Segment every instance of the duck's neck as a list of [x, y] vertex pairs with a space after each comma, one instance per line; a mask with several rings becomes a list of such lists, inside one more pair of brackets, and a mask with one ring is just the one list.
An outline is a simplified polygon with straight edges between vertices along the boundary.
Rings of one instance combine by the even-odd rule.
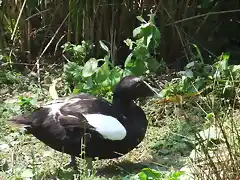
[[118, 111], [120, 111], [125, 114], [125, 113], [130, 112], [132, 108], [136, 107], [136, 106], [133, 100], [129, 100], [117, 98], [113, 98], [112, 104], [114, 104], [112, 105], [118, 109]]
[[114, 108], [117, 112], [121, 112], [127, 119], [127, 121], [122, 121], [120, 122], [124, 125], [128, 132], [126, 138], [122, 141], [118, 143], [120, 143], [120, 147], [124, 147], [122, 146], [128, 147], [121, 152], [123, 153], [127, 153], [134, 148], [142, 141], [145, 136], [145, 135], [147, 128], [148, 122], [146, 118], [146, 116], [144, 112], [140, 107], [135, 104], [133, 100], [129, 101], [123, 101], [123, 99], [114, 99], [112, 104]]

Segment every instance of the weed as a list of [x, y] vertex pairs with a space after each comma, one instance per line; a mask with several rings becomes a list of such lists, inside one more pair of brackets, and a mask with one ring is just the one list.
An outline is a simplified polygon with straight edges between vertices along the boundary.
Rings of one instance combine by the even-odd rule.
[[[101, 41], [99, 42], [102, 49], [106, 51], [106, 56], [102, 59], [89, 58], [86, 63], [82, 64], [83, 55], [85, 59], [85, 54], [89, 54], [85, 51], [89, 50], [82, 45], [75, 46], [71, 45], [69, 49], [69, 44], [65, 45], [63, 52], [69, 52], [73, 54], [73, 58], [64, 66], [64, 77], [67, 83], [67, 88], [71, 93], [71, 89], [73, 89], [73, 93], [83, 92], [87, 92], [95, 95], [99, 95], [105, 97], [110, 97], [112, 89], [119, 81], [123, 76], [130, 75], [134, 75], [138, 76], [143, 75], [147, 73], [154, 72], [159, 69], [160, 65], [153, 54], [154, 54], [156, 49], [159, 45], [160, 37], [160, 32], [158, 28], [154, 25], [154, 16], [152, 13], [147, 23], [143, 18], [139, 17], [137, 18], [143, 23], [133, 31], [133, 36], [137, 39], [134, 41], [130, 39], [125, 40], [125, 43], [130, 47], [128, 48], [132, 51], [127, 58], [124, 65], [124, 69], [119, 68], [118, 66], [114, 66], [114, 64], [111, 60], [109, 48]], [[80, 59], [80, 65], [76, 61], [76, 59]], [[78, 56], [80, 50], [80, 58]]]

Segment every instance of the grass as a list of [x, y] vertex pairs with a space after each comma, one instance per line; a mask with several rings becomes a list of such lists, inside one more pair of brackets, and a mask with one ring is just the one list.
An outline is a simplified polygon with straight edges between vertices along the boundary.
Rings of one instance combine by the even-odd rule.
[[[229, 106], [228, 110], [225, 106], [221, 106], [219, 101], [214, 102], [220, 107], [216, 117], [207, 119], [205, 114], [211, 112], [206, 103], [204, 97], [199, 97], [181, 105], [167, 104], [157, 104], [150, 100], [147, 101], [141, 105], [148, 116], [149, 122], [148, 130], [145, 138], [141, 144], [131, 152], [121, 158], [112, 160], [95, 160], [94, 165], [95, 172], [93, 176], [85, 179], [131, 179], [146, 166], [165, 174], [165, 179], [172, 179], [167, 176], [173, 172], [177, 172], [181, 169], [188, 171], [194, 171], [189, 174], [200, 179], [215, 179], [219, 173], [214, 172], [214, 166], [218, 172], [223, 171], [225, 179], [237, 176], [233, 173], [233, 169], [238, 172], [238, 167], [237, 154], [240, 152], [238, 146], [238, 130], [240, 126], [237, 122], [240, 113]], [[69, 156], [55, 151], [46, 146], [31, 135], [25, 133], [23, 129], [19, 129], [15, 127], [11, 127], [5, 123], [11, 117], [20, 113], [20, 106], [17, 102], [20, 95], [27, 94], [35, 92], [36, 97], [43, 103], [44, 97], [47, 97], [47, 90], [33, 89], [27, 90], [22, 87], [22, 90], [14, 93], [9, 93], [9, 96], [4, 99], [0, 106], [0, 179], [80, 179], [80, 174], [75, 173], [72, 169], [63, 168], [68, 161]], [[205, 142], [202, 137], [196, 142], [196, 134], [204, 129], [211, 127], [213, 125], [222, 128], [221, 137], [225, 133], [226, 137], [222, 137], [224, 143], [213, 141], [208, 138]], [[79, 159], [79, 168], [83, 169], [84, 161]], [[192, 156], [194, 151], [200, 156], [200, 160]], [[229, 152], [232, 153], [234, 160], [229, 159]], [[228, 167], [229, 163], [235, 163], [235, 164]], [[229, 146], [227, 146], [227, 141], [229, 141]], [[232, 175], [226, 175], [227, 172]], [[225, 151], [225, 155], [221, 154]], [[84, 179], [82, 174], [81, 178]]]

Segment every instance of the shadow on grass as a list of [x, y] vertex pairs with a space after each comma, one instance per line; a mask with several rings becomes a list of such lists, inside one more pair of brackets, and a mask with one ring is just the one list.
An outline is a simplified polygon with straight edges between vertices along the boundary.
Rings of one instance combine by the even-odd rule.
[[178, 170], [185, 165], [186, 160], [189, 156], [191, 152], [194, 148], [194, 133], [199, 130], [202, 126], [201, 122], [195, 123], [197, 122], [189, 122], [185, 120], [178, 121], [180, 120], [178, 119], [175, 123], [173, 119], [172, 127], [169, 133], [164, 135], [160, 138], [160, 140], [155, 141], [151, 147], [150, 148], [152, 152], [153, 162], [155, 162], [155, 164], [161, 164], [162, 166], [161, 170], [165, 171], [169, 171], [171, 169], [173, 169]]
[[97, 173], [96, 174], [97, 176], [101, 176], [106, 178], [110, 178], [114, 176], [119, 176], [124, 177], [128, 175], [131, 175], [136, 174], [141, 171], [142, 168], [148, 167], [148, 165], [143, 163], [135, 163], [128, 161], [125, 161], [121, 162], [116, 162], [112, 163], [109, 165], [107, 165], [104, 167], [97, 169]]
[[[133, 175], [136, 174], [142, 170], [143, 168], [148, 167], [148, 166], [141, 163], [135, 163], [129, 161], [125, 161], [121, 162], [114, 162], [109, 165], [102, 167], [93, 169], [96, 171], [95, 175], [97, 178], [110, 179], [122, 179], [122, 177], [125, 177], [129, 175]], [[40, 174], [37, 176], [41, 179], [69, 179], [67, 180], [76, 179], [80, 179], [81, 173], [77, 172], [70, 168], [66, 169], [62, 168], [57, 168], [54, 173], [49, 171], [44, 173], [45, 174]]]

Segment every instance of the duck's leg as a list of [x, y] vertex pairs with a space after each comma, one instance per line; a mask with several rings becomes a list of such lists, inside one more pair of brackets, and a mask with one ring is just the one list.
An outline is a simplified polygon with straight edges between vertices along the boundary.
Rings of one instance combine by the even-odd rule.
[[67, 168], [71, 167], [75, 170], [79, 169], [77, 168], [76, 157], [72, 155], [71, 154], [71, 159], [70, 157], [69, 161], [65, 166], [65, 168]]
[[73, 168], [77, 168], [76, 157], [72, 155], [71, 154], [70, 163], [69, 162], [70, 166], [75, 167]]
[[92, 162], [92, 158], [90, 157], [86, 157], [86, 159], [85, 159], [87, 164], [86, 171], [87, 178], [88, 177], [90, 177], [92, 173], [93, 167]]

